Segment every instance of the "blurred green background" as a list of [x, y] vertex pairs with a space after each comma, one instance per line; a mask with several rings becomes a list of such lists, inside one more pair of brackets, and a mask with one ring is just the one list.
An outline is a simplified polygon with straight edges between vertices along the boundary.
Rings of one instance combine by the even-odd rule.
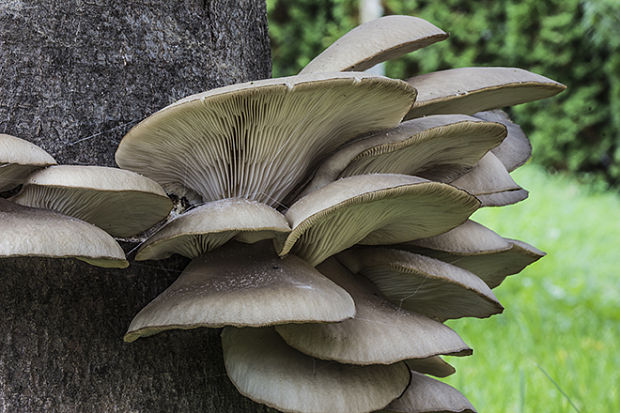
[[[481, 209], [473, 218], [506, 237], [522, 239], [546, 251], [549, 255], [493, 290], [507, 310], [489, 320], [455, 320], [450, 323], [474, 349], [474, 357], [448, 359], [457, 369], [457, 374], [445, 380], [460, 389], [481, 412], [620, 412], [620, 275], [617, 268], [620, 257], [620, 69], [620, 0], [477, 0], [411, 1], [383, 0], [384, 14], [406, 14], [424, 18], [451, 34], [447, 40], [386, 64], [386, 75], [399, 79], [431, 71], [464, 66], [516, 66], [536, 72], [568, 85], [568, 90], [557, 97], [511, 108], [510, 113], [533, 141], [533, 160], [512, 174], [516, 181], [531, 192], [529, 199], [510, 207]], [[293, 75], [322, 50], [359, 23], [358, 0], [267, 0], [273, 59], [273, 76]]]

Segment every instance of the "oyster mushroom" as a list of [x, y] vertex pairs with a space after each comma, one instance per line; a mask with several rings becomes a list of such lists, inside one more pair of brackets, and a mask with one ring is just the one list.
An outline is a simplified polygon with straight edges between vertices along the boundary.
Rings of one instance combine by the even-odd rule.
[[292, 229], [280, 248], [280, 255], [285, 255], [291, 251], [306, 260], [312, 265], [316, 265], [335, 254], [358, 243], [370, 245], [392, 244], [439, 234], [461, 224], [478, 208], [479, 204], [474, 197], [447, 184], [438, 183], [411, 176], [391, 174], [351, 176], [334, 182], [306, 196], [293, 204], [286, 214]]
[[22, 190], [10, 200], [22, 205], [48, 209], [92, 223], [114, 236], [123, 238], [133, 236], [146, 230], [165, 218], [172, 208], [172, 203], [159, 184], [150, 179], [130, 171], [107, 167], [91, 166], [60, 165], [46, 168], [31, 175], [24, 183]]
[[409, 119], [433, 114], [452, 113], [470, 114], [519, 104], [553, 96], [563, 91], [566, 87], [559, 83], [537, 74], [522, 69], [502, 67], [468, 67], [439, 71], [412, 77], [406, 81], [418, 91], [418, 98], [405, 118]]
[[438, 41], [446, 39], [448, 34], [427, 21], [413, 16], [392, 15], [373, 20], [356, 27], [336, 41], [304, 67], [300, 74], [323, 72], [352, 71], [363, 71], [372, 67], [377, 64], [427, 46]]
[[128, 264], [123, 251], [115, 240], [103, 230], [89, 223], [48, 210], [22, 206], [0, 198], [0, 258], [17, 257], [33, 257], [74, 258], [96, 266], [110, 268], [126, 268]]
[[396, 126], [415, 100], [415, 90], [404, 82], [360, 73], [332, 73], [304, 75], [256, 81], [215, 89], [185, 98], [155, 113], [130, 130], [122, 140], [116, 153], [116, 161], [121, 168], [133, 170], [157, 181], [169, 192], [186, 197], [196, 204], [227, 198], [244, 198], [275, 206], [303, 180], [316, 163], [339, 146], [361, 134]]
[[362, 274], [375, 284], [381, 293], [398, 306], [441, 321], [464, 317], [473, 317], [484, 318], [502, 312], [503, 308], [488, 286], [476, 275], [460, 268], [432, 258], [404, 251], [387, 248], [363, 247], [348, 250], [338, 255], [338, 259], [352, 272]]
[[235, 239], [242, 242], [251, 243], [286, 235], [290, 230], [288, 223], [283, 215], [274, 209], [262, 203], [238, 198], [233, 198], [206, 203], [175, 218], [163, 227], [140, 247], [136, 256], [136, 260], [160, 259], [166, 258], [176, 253], [192, 258], [200, 256], [224, 244], [230, 240]]
[[400, 308], [384, 299], [373, 285], [359, 274], [355, 276], [332, 257], [318, 266], [318, 270], [347, 291], [353, 298], [357, 311], [353, 318], [337, 323], [315, 324], [290, 324], [277, 326], [276, 330], [290, 346], [306, 354], [317, 358], [345, 363], [364, 365], [377, 364], [390, 364], [409, 359], [423, 359], [439, 355], [469, 355], [473, 352], [452, 329], [425, 316]]
[[326, 412], [335, 413], [370, 412], [384, 407], [403, 393], [410, 380], [410, 373], [404, 363], [385, 365], [355, 366], [320, 360], [307, 356], [288, 346], [272, 328], [248, 328], [240, 329], [228, 327], [222, 331], [222, 344], [226, 370], [232, 382], [242, 394], [256, 401], [285, 412]]
[[31, 173], [39, 169], [56, 164], [54, 158], [41, 148], [23, 139], [5, 134], [0, 134], [0, 192], [8, 191], [22, 184]]
[[274, 252], [269, 240], [249, 245], [234, 243], [229, 243], [204, 256], [194, 259], [173, 284], [138, 313], [134, 318], [124, 339], [130, 343], [140, 337], [150, 336], [169, 329], [189, 329], [201, 327], [242, 326], [264, 326], [294, 322], [334, 322], [352, 317], [355, 313], [354, 302], [348, 293], [295, 255], [280, 259]]
[[340, 178], [357, 175], [377, 173], [392, 173], [413, 175], [442, 182], [450, 182], [471, 169], [488, 150], [500, 144], [506, 135], [506, 128], [501, 123], [481, 122], [479, 118], [463, 115], [435, 115], [403, 122], [395, 128], [376, 133], [346, 145], [341, 148], [321, 164], [301, 196], [316, 190]]

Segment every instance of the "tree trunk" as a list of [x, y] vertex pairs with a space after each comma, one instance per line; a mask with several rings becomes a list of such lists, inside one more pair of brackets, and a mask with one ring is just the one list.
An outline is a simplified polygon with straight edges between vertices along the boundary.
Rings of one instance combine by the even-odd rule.
[[[271, 71], [265, 5], [259, 0], [0, 0], [0, 131], [33, 141], [51, 153], [60, 163], [114, 165], [113, 154], [120, 139], [133, 124], [180, 97], [222, 85], [268, 77]], [[222, 361], [219, 331], [205, 329], [164, 333], [126, 345], [121, 339], [132, 317], [175, 279], [188, 260], [178, 258], [142, 264], [133, 262], [128, 270], [102, 270], [74, 260], [34, 259], [0, 259], [0, 412], [259, 412], [268, 410], [240, 396], [227, 378]]]

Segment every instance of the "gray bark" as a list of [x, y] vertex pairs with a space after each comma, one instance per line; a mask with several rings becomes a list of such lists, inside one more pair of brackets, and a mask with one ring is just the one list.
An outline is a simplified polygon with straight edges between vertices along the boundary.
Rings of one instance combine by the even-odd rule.
[[[129, 127], [149, 114], [183, 96], [217, 86], [266, 77], [271, 73], [265, 5], [259, 0], [0, 0], [0, 132], [28, 139], [49, 151], [60, 163], [114, 165], [113, 154], [118, 143]], [[251, 412], [267, 410], [240, 396], [225, 375], [218, 330], [172, 331], [126, 345], [121, 339], [132, 317], [173, 281], [188, 261], [178, 258], [159, 262], [133, 263], [128, 270], [102, 270], [74, 260], [34, 259], [0, 259], [0, 412]]]

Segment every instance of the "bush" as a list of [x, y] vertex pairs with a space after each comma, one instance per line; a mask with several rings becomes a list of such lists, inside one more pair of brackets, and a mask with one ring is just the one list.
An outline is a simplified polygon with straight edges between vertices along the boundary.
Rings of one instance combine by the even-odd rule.
[[[446, 0], [442, 2], [419, 0], [383, 0], [385, 14], [404, 14], [420, 16], [451, 33], [450, 39], [386, 64], [386, 72], [389, 77], [406, 78], [415, 74], [455, 67], [472, 66], [513, 66], [525, 68], [566, 84], [569, 90], [554, 99], [518, 106], [512, 109], [512, 116], [529, 134], [535, 148], [534, 160], [551, 169], [585, 172], [602, 178], [610, 184], [620, 185], [620, 2], [615, 0]], [[318, 53], [357, 24], [357, 0], [307, 0], [292, 2], [281, 0], [267, 0], [274, 66], [274, 77], [295, 74]], [[301, 47], [287, 43], [288, 38], [303, 39]]]

